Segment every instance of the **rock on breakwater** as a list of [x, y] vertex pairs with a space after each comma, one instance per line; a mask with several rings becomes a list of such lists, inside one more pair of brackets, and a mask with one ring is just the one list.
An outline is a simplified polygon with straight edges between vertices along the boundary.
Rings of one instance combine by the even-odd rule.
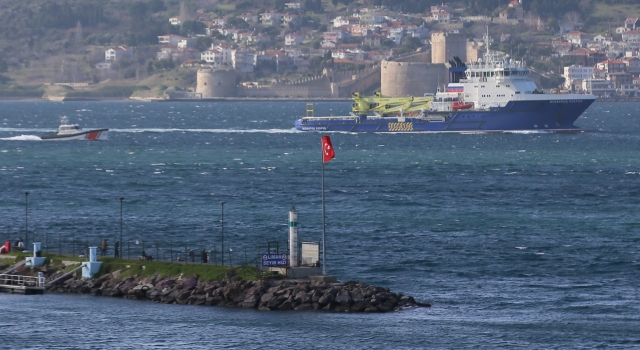
[[388, 288], [371, 286], [361, 282], [330, 283], [305, 280], [284, 279], [280, 280], [260, 280], [256, 281], [247, 279], [237, 280], [227, 277], [221, 281], [198, 281], [198, 275], [180, 278], [155, 276], [149, 277], [132, 277], [120, 278], [118, 271], [104, 275], [97, 279], [68, 279], [51, 286], [48, 291], [68, 293], [81, 293], [99, 296], [122, 297], [135, 300], [149, 300], [165, 303], [253, 308], [261, 310], [325, 310], [355, 312], [386, 312], [398, 310], [404, 307], [429, 307], [430, 304], [417, 302], [413, 297], [390, 292]]

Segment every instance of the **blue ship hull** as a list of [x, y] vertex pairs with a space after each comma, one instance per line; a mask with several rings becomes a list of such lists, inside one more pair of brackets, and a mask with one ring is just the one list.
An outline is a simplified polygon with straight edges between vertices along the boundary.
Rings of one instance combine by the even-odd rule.
[[422, 118], [405, 116], [404, 121], [399, 120], [398, 116], [390, 117], [370, 117], [364, 116], [356, 117], [302, 118], [295, 122], [296, 129], [302, 131], [332, 131], [355, 132], [467, 132], [480, 131], [484, 132], [499, 131], [534, 130], [559, 131], [581, 131], [574, 124], [578, 117], [593, 103], [595, 99], [585, 98], [586, 99], [560, 100], [512, 101], [503, 107], [493, 108], [487, 111], [465, 110], [431, 113]]

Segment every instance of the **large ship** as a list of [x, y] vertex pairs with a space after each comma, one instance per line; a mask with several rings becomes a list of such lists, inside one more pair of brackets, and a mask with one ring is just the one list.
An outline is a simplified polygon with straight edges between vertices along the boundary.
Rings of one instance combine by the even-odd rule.
[[295, 121], [296, 129], [302, 131], [390, 132], [462, 132], [523, 131], [538, 130], [552, 132], [564, 132], [581, 131], [573, 124], [577, 119], [595, 100], [597, 96], [585, 94], [564, 94], [546, 93], [537, 87], [531, 76], [528, 68], [520, 61], [515, 61], [488, 49], [484, 57], [473, 63], [465, 64], [456, 57], [450, 62], [448, 86], [438, 93], [417, 97], [383, 97], [379, 93], [371, 97], [363, 97], [356, 93], [352, 94], [354, 101], [350, 115], [340, 116], [316, 117], [312, 106], [308, 104], [306, 116]]

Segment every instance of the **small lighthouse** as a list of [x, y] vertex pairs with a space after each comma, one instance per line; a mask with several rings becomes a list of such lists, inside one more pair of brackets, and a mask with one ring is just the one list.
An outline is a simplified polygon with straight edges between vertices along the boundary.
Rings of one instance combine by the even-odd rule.
[[289, 212], [289, 242], [290, 262], [289, 267], [295, 267], [299, 266], [298, 261], [299, 261], [298, 244], [297, 213], [294, 206]]

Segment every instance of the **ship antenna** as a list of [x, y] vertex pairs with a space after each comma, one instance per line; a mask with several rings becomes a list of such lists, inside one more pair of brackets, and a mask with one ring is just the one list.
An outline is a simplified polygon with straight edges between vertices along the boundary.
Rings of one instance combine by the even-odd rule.
[[488, 24], [486, 27], [485, 43], [486, 47], [486, 57], [489, 58], [490, 54], [490, 46], [489, 39]]

